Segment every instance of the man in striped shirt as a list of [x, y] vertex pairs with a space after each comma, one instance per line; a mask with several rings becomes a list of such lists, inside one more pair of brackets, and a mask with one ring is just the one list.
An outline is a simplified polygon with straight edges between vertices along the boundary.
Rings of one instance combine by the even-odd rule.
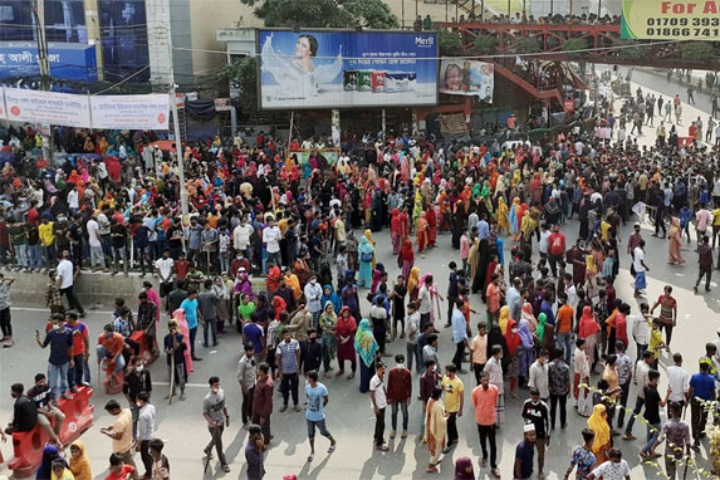
[[283, 412], [287, 410], [290, 392], [292, 395], [295, 412], [300, 412], [298, 396], [298, 392], [300, 361], [300, 346], [298, 341], [292, 338], [290, 329], [285, 329], [283, 333], [283, 341], [278, 346], [276, 350], [276, 362], [279, 367], [279, 377], [281, 381], [280, 389], [283, 396], [283, 405], [279, 411]]

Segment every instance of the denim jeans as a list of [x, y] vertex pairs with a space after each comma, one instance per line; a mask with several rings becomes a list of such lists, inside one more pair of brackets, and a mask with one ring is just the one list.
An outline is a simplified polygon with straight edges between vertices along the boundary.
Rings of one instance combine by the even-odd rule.
[[208, 339], [208, 334], [210, 330], [212, 338], [212, 345], [215, 346], [217, 345], [217, 318], [212, 318], [210, 319], [206, 319], [205, 323], [203, 327], [203, 347], [209, 347]]
[[91, 246], [90, 247], [91, 267], [99, 266], [101, 268], [106, 268], [104, 254], [102, 246]]
[[558, 348], [562, 348], [564, 351], [564, 360], [566, 364], [571, 365], [571, 360], [573, 351], [572, 342], [572, 333], [558, 333], [556, 336], [556, 341]]
[[635, 421], [635, 417], [640, 413], [644, 404], [644, 398], [636, 397], [636, 402], [635, 407], [632, 413], [629, 418], [625, 432], [626, 434], [631, 435], [633, 426]]
[[18, 266], [25, 267], [29, 266], [28, 260], [27, 247], [24, 243], [20, 245], [14, 245], [15, 262]]
[[645, 445], [640, 452], [649, 453], [652, 448], [660, 433], [661, 423], [647, 423], [646, 428], [647, 426], [647, 441]]
[[[99, 360], [106, 359], [110, 361], [113, 357], [104, 346], [98, 345], [96, 348], [96, 352]], [[118, 373], [124, 369], [126, 364], [123, 355], [119, 355], [115, 367], [114, 373]]]
[[29, 260], [30, 267], [35, 268], [41, 268], [43, 265], [43, 257], [42, 253], [41, 246], [37, 245], [28, 245], [27, 249]]
[[193, 359], [197, 358], [195, 354], [195, 341], [197, 334], [198, 327], [196, 326], [194, 327], [189, 329], [189, 337], [191, 349], [191, 358]]
[[403, 428], [403, 431], [407, 431], [408, 427], [408, 410], [407, 401], [399, 401], [395, 400], [391, 402], [391, 423], [393, 432], [397, 430], [397, 422], [398, 408], [399, 406], [402, 413], [403, 420], [402, 424]]
[[119, 261], [122, 260], [124, 273], [127, 274], [129, 269], [129, 264], [127, 256], [127, 248], [124, 246], [120, 247], [112, 247], [113, 255], [114, 266], [113, 270], [118, 273], [119, 269]]
[[59, 365], [48, 363], [48, 378], [53, 397], [58, 400], [69, 388], [68, 383], [68, 372], [69, 364], [66, 363]]
[[413, 359], [415, 359], [416, 373], [421, 374], [421, 356], [416, 344], [406, 342], [406, 349], [407, 367], [411, 372], [413, 368]]

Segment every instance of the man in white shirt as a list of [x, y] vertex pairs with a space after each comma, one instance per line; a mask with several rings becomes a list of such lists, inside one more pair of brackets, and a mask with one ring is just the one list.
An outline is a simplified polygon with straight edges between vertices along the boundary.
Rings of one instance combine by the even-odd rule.
[[382, 363], [378, 363], [376, 374], [371, 378], [369, 386], [371, 399], [376, 420], [374, 436], [376, 448], [381, 451], [388, 451], [388, 445], [384, 442], [385, 419], [385, 412], [387, 405], [385, 374], [386, 366]]
[[98, 268], [101, 268], [107, 270], [106, 268], [103, 250], [99, 230], [99, 225], [95, 217], [91, 217], [86, 226], [89, 239], [89, 245], [91, 257], [91, 265], [94, 271]]
[[69, 304], [69, 308], [78, 312], [81, 318], [85, 318], [87, 316], [74, 291], [74, 266], [71, 260], [70, 253], [67, 249], [62, 252], [62, 259], [59, 263], [56, 272], [56, 281], [61, 295], [66, 295]]
[[166, 298], [169, 293], [172, 289], [174, 261], [170, 256], [170, 252], [166, 248], [163, 252], [161, 257], [155, 263], [156, 272], [160, 281], [159, 292], [161, 298]]
[[323, 292], [323, 288], [317, 283], [317, 278], [315, 274], [310, 275], [308, 283], [304, 286], [304, 294], [308, 311], [312, 314], [313, 320], [313, 327], [318, 329], [319, 319], [322, 312], [322, 305], [321, 300]]
[[[267, 225], [263, 230], [263, 241], [264, 247], [267, 253], [266, 263], [270, 261], [272, 260], [278, 266], [282, 265], [281, 261], [280, 246], [280, 242], [282, 235], [279, 227], [275, 225], [274, 218], [269, 218]], [[263, 271], [267, 274], [267, 269], [266, 264], [263, 267]]]
[[634, 424], [636, 416], [639, 416], [645, 401], [644, 387], [648, 385], [649, 381], [648, 374], [652, 368], [652, 365], [654, 361], [654, 356], [653, 352], [647, 351], [643, 353], [643, 358], [637, 362], [634, 376], [637, 389], [636, 394], [636, 403], [633, 411], [629, 418], [623, 437], [626, 440], [634, 440], [637, 438], [632, 435], [632, 428]]
[[237, 253], [237, 251], [241, 251], [245, 257], [250, 258], [247, 251], [249, 248], [251, 240], [251, 236], [254, 234], [254, 230], [252, 226], [248, 224], [246, 217], [243, 217], [239, 225], [237, 225], [233, 231], [233, 247]]
[[68, 193], [67, 200], [70, 211], [73, 215], [79, 210], [79, 194], [77, 190], [77, 185]]
[[531, 365], [529, 370], [528, 387], [531, 389], [537, 389], [540, 393], [541, 400], [545, 402], [549, 399], [549, 373], [547, 361], [550, 354], [545, 350], [541, 350], [539, 353], [538, 359]]
[[633, 251], [633, 266], [636, 272], [634, 288], [635, 286], [635, 297], [639, 297], [642, 295], [641, 291], [647, 288], [646, 277], [646, 272], [650, 270], [644, 262], [644, 251], [645, 241], [641, 239]]
[[137, 394], [138, 417], [137, 432], [137, 440], [140, 445], [141, 459], [145, 469], [145, 474], [143, 478], [151, 478], [153, 459], [149, 452], [149, 446], [150, 442], [154, 437], [156, 421], [156, 411], [154, 406], [149, 403], [149, 393], [142, 391]]
[[689, 402], [689, 382], [690, 378], [688, 373], [682, 366], [683, 359], [681, 353], [674, 353], [673, 356], [674, 365], [668, 367], [667, 369], [669, 386], [668, 407], [672, 402], [676, 402], [683, 406], [687, 405]]
[[432, 275], [428, 275], [425, 280], [425, 283], [419, 288], [418, 297], [419, 306], [418, 310], [421, 318], [420, 323], [420, 329], [424, 330], [425, 326], [430, 323], [431, 317], [431, 309], [432, 309], [430, 288], [433, 281]]

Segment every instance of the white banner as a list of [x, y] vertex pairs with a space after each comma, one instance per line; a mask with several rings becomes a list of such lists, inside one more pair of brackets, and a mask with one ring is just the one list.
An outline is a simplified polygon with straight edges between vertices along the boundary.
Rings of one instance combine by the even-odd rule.
[[92, 115], [92, 124], [94, 129], [108, 129], [129, 130], [133, 129], [152, 130], [168, 130], [169, 106], [169, 96], [165, 94], [150, 94], [146, 95], [91, 96], [90, 103]]
[[5, 88], [5, 103], [7, 110], [6, 115], [8, 120], [16, 122], [39, 123], [48, 123], [53, 125], [86, 128], [91, 128], [89, 101], [88, 96], [30, 90], [25, 89]]
[[0, 120], [7, 120], [7, 113], [5, 105], [4, 87], [0, 87]]

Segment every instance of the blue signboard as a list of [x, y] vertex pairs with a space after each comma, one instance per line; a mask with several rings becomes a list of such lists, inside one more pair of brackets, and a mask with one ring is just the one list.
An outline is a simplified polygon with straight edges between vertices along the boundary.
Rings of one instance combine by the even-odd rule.
[[[66, 43], [48, 43], [48, 55], [51, 77], [68, 80], [97, 81], [97, 69], [95, 47], [90, 45]], [[0, 78], [31, 76], [39, 75], [38, 53], [37, 46], [34, 42], [0, 42]]]
[[418, 32], [293, 31], [271, 30], [259, 30], [257, 43], [261, 60], [260, 83], [260, 107], [264, 109], [336, 108], [433, 105], [437, 103], [437, 38], [435, 33]]

